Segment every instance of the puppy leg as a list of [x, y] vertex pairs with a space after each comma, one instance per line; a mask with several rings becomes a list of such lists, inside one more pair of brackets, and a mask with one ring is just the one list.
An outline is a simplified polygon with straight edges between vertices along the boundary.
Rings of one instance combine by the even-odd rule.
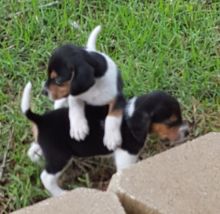
[[30, 158], [32, 162], [39, 163], [43, 155], [41, 148], [38, 143], [34, 142], [33, 142], [28, 150], [27, 154], [29, 158]]
[[138, 158], [138, 155], [133, 155], [128, 153], [127, 151], [120, 148], [119, 148], [115, 150], [114, 155], [115, 162], [117, 171], [119, 171], [123, 169], [127, 168], [131, 165], [137, 162]]
[[58, 186], [58, 179], [61, 173], [62, 172], [59, 172], [55, 174], [51, 174], [49, 173], [45, 170], [43, 170], [40, 177], [43, 184], [45, 188], [49, 191], [52, 196], [58, 196], [65, 193], [66, 191], [62, 189]]
[[120, 146], [122, 141], [121, 132], [121, 126], [123, 114], [123, 108], [125, 104], [125, 101], [123, 96], [121, 95], [119, 96], [117, 96], [116, 99], [109, 104], [109, 112], [106, 118], [105, 123], [105, 124], [104, 145], [110, 150], [114, 150], [119, 146]]
[[85, 117], [85, 103], [82, 101], [70, 95], [68, 99], [69, 106], [69, 110], [70, 128], [70, 134], [71, 138], [74, 138], [79, 141], [82, 140], [84, 140], [89, 131], [88, 123]]
[[55, 100], [54, 103], [54, 109], [58, 109], [64, 107], [68, 107], [68, 103], [67, 98], [62, 98], [58, 100]]
[[121, 133], [120, 129], [122, 120], [122, 110], [117, 116], [112, 114], [110, 114], [106, 117], [105, 124], [104, 144], [109, 150], [114, 150], [119, 146], [121, 145], [122, 140]]

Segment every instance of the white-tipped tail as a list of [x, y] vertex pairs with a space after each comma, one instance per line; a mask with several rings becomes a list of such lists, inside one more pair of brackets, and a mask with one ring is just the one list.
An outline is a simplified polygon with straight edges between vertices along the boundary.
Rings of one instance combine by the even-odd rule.
[[95, 51], [96, 49], [96, 40], [98, 35], [101, 30], [101, 26], [99, 25], [95, 27], [90, 34], [88, 39], [87, 44], [86, 46], [88, 50]]
[[32, 86], [31, 82], [28, 82], [25, 87], [23, 93], [21, 101], [21, 109], [23, 113], [25, 113], [30, 109], [30, 105], [31, 93]]

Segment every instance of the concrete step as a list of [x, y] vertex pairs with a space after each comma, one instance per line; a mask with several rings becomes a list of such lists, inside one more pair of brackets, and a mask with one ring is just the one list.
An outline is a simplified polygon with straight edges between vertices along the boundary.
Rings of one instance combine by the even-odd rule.
[[136, 164], [127, 169], [117, 173], [113, 177], [108, 188], [107, 192], [84, 188], [79, 188], [69, 192], [59, 197], [50, 198], [46, 200], [29, 207], [19, 210], [13, 213], [20, 214], [64, 213], [89, 214], [87, 213], [102, 214], [122, 214], [126, 213], [133, 214], [220, 214], [220, 133], [210, 133], [206, 135], [154, 156]]
[[116, 193], [120, 199], [127, 213], [142, 214], [220, 214], [220, 133], [210, 133], [206, 135], [154, 156], [143, 161], [121, 172], [116, 173], [111, 180], [108, 190], [110, 192]]
[[108, 192], [104, 192], [92, 189], [83, 188], [79, 188], [72, 191], [68, 192], [61, 196], [47, 199], [32, 206], [27, 207], [14, 212], [14, 214], [126, 214], [118, 199], [116, 195], [112, 193]]

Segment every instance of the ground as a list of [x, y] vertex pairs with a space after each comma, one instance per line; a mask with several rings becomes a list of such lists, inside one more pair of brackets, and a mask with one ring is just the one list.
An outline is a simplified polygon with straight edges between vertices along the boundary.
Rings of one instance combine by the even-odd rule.
[[[220, 4], [217, 0], [167, 1], [153, 1], [129, 0], [125, 1], [111, 0], [75, 0], [54, 1], [42, 0], [25, 0], [13, 1], [1, 0], [0, 5], [0, 124], [0, 213], [7, 213], [48, 197], [47, 193], [42, 186], [39, 176], [42, 167], [34, 165], [27, 157], [26, 153], [30, 143], [33, 139], [31, 135], [30, 125], [21, 113], [20, 108], [20, 101], [22, 89], [28, 81], [32, 81], [34, 94], [32, 104], [34, 110], [40, 113], [51, 108], [51, 103], [41, 94], [42, 84], [47, 74], [46, 70], [48, 59], [52, 50], [61, 44], [71, 42], [83, 46], [87, 39], [89, 32], [97, 25], [101, 24], [103, 29], [98, 39], [97, 44], [98, 49], [107, 53], [113, 58], [120, 68], [124, 82], [124, 92], [127, 97], [143, 94], [157, 89], [164, 90], [173, 95], [180, 101], [184, 117], [193, 124], [191, 139], [211, 131], [220, 131], [220, 39]], [[72, 166], [74, 176], [70, 176], [69, 188], [80, 186], [86, 186], [104, 189], [114, 169], [108, 160], [86, 159], [88, 160], [76, 160]], [[148, 144], [141, 157], [145, 158], [163, 150], [154, 138]]]

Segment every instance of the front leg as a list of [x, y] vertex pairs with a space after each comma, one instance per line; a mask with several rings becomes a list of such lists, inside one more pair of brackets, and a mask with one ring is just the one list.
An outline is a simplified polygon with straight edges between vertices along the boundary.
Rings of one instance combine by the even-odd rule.
[[69, 109], [70, 128], [70, 134], [71, 138], [75, 138], [77, 141], [84, 140], [87, 135], [88, 135], [89, 131], [88, 123], [85, 116], [85, 103], [81, 100], [71, 95], [68, 97]]
[[114, 150], [121, 145], [122, 141], [121, 130], [121, 126], [123, 114], [123, 109], [125, 105], [125, 101], [123, 96], [121, 95], [122, 96], [117, 96], [115, 100], [110, 103], [109, 108], [109, 112], [106, 118], [105, 123], [105, 124], [104, 145], [110, 150]]
[[60, 98], [62, 99], [55, 100], [54, 103], [54, 109], [60, 109], [58, 108], [68, 107], [68, 105], [67, 98]]
[[105, 123], [105, 129], [104, 140], [104, 144], [108, 149], [109, 150], [114, 150], [121, 145], [122, 141], [121, 132], [120, 130], [122, 118], [122, 113], [118, 112], [118, 115], [109, 114], [106, 118]]

